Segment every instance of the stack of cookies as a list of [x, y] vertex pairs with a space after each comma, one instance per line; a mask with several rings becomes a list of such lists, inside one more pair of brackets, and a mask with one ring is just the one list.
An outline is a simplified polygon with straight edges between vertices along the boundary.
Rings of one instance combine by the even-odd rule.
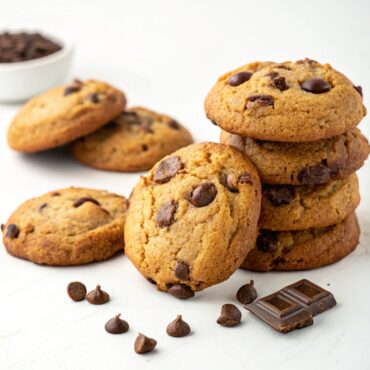
[[11, 148], [17, 151], [25, 153], [33, 153], [54, 148], [71, 143], [72, 152], [75, 159], [89, 166], [104, 170], [124, 172], [144, 171], [150, 169], [154, 164], [165, 156], [178, 149], [192, 143], [192, 138], [188, 130], [172, 118], [165, 115], [156, 113], [148, 109], [137, 107], [126, 110], [126, 98], [123, 92], [106, 83], [94, 80], [74, 80], [71, 84], [59, 86], [33, 98], [24, 105], [15, 117], [8, 130], [8, 142]]
[[221, 142], [234, 146], [247, 155], [258, 169], [263, 185], [262, 205], [259, 223], [260, 230], [256, 246], [248, 255], [241, 267], [258, 271], [311, 269], [336, 262], [353, 251], [359, 240], [359, 226], [354, 212], [360, 201], [358, 181], [355, 171], [361, 167], [369, 155], [369, 143], [356, 126], [367, 113], [362, 101], [362, 89], [353, 85], [350, 80], [327, 64], [323, 65], [310, 59], [293, 62], [276, 63], [270, 62], [258, 62], [241, 67], [220, 77], [206, 98], [205, 105], [207, 117], [224, 130], [221, 135]]

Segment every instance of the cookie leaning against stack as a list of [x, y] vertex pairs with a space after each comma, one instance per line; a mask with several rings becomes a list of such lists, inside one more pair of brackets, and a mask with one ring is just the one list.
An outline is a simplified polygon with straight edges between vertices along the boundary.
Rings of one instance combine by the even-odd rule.
[[222, 144], [205, 143], [191, 145], [172, 154], [156, 164], [146, 177], [142, 177], [132, 192], [125, 228], [125, 253], [140, 272], [161, 290], [166, 291], [179, 298], [190, 298], [195, 292], [225, 280], [238, 268], [255, 244], [260, 207], [261, 191], [258, 173], [250, 161], [234, 148]]
[[347, 255], [356, 247], [359, 237], [359, 228], [354, 211], [360, 200], [357, 176], [353, 173], [363, 165], [369, 154], [369, 143], [356, 126], [367, 113], [362, 103], [362, 89], [354, 86], [350, 80], [327, 64], [323, 65], [310, 59], [294, 62], [275, 63], [271, 62], [249, 64], [222, 76], [207, 96], [205, 106], [207, 117], [224, 130], [221, 135], [221, 142], [234, 146], [244, 153], [257, 166], [263, 185], [262, 208], [259, 223], [261, 229], [256, 246], [249, 254], [242, 267], [258, 271], [311, 269], [335, 262]]

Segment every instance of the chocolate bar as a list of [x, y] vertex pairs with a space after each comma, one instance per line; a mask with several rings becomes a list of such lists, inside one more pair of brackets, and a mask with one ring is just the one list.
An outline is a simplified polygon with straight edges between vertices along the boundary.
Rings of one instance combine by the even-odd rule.
[[245, 306], [245, 308], [264, 321], [278, 331], [284, 333], [297, 329], [312, 325], [314, 316], [331, 308], [336, 305], [336, 301], [332, 293], [329, 292], [317, 285], [305, 279], [303, 279], [282, 289], [281, 290]]
[[336, 301], [332, 293], [329, 292], [317, 285], [305, 279], [304, 279], [297, 282], [282, 289], [280, 293], [284, 296], [295, 302], [306, 309], [310, 312], [312, 316], [319, 314], [335, 306], [336, 305]]
[[279, 332], [286, 333], [296, 329], [302, 328], [313, 324], [313, 320], [312, 316], [307, 309], [304, 308], [294, 301], [278, 292], [277, 292], [270, 295], [245, 306], [245, 308], [267, 323]]

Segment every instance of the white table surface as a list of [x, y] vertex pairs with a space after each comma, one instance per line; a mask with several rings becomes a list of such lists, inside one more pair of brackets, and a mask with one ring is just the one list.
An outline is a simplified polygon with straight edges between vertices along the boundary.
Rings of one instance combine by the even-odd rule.
[[[200, 293], [192, 300], [182, 301], [158, 292], [137, 273], [126, 257], [120, 256], [105, 262], [81, 267], [65, 268], [42, 267], [12, 257], [0, 248], [0, 370], [164, 369], [292, 369], [365, 370], [370, 368], [370, 297], [369, 292], [370, 270], [370, 163], [359, 172], [363, 199], [358, 211], [362, 232], [360, 245], [352, 255], [335, 265], [308, 272], [262, 274], [238, 271], [226, 282]], [[203, 109], [203, 100], [208, 90], [219, 75], [248, 61], [300, 59], [307, 56], [332, 64], [364, 88], [365, 104], [370, 105], [370, 49], [369, 2], [365, 1], [257, 1], [112, 1], [27, 1], [12, 0], [1, 5], [0, 26], [12, 28], [25, 25], [64, 30], [72, 35], [78, 48], [71, 77], [104, 79], [124, 89], [131, 105], [141, 104], [175, 116], [191, 129], [197, 141], [218, 140], [218, 129], [207, 122]], [[107, 189], [127, 196], [140, 175], [102, 172], [87, 168], [73, 161], [64, 149], [36, 155], [24, 156], [11, 151], [6, 144], [6, 128], [19, 106], [3, 104], [0, 108], [0, 218], [3, 222], [22, 201], [50, 190], [72, 185]], [[235, 302], [234, 295], [238, 287], [250, 278], [254, 278], [260, 297], [302, 278], [307, 278], [331, 290], [337, 298], [338, 306], [330, 311], [316, 317], [313, 327], [282, 336], [243, 310], [243, 325], [228, 330], [215, 323], [222, 303]], [[111, 303], [100, 307], [70, 301], [65, 292], [66, 285], [73, 280], [82, 280], [90, 289], [98, 282], [112, 295]], [[177, 339], [168, 337], [165, 332], [166, 325], [180, 312], [190, 324], [194, 333], [187, 338]], [[158, 339], [157, 351], [140, 357], [133, 352], [133, 344], [138, 331]], [[119, 312], [131, 324], [130, 332], [120, 336], [109, 335], [103, 330], [104, 322]], [[369, 119], [365, 118], [360, 128], [370, 137]]]

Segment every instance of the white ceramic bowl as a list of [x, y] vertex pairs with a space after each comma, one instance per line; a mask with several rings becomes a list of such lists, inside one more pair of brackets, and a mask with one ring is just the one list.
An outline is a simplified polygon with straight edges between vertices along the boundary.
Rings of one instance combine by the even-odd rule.
[[[61, 36], [50, 34], [46, 31], [43, 35], [59, 44], [63, 48], [57, 52], [44, 57], [28, 61], [12, 63], [0, 63], [0, 102], [20, 102], [28, 99], [54, 86], [56, 86], [64, 82], [70, 68], [74, 51], [71, 41], [65, 36]], [[33, 32], [35, 31], [27, 30], [24, 32]]]

